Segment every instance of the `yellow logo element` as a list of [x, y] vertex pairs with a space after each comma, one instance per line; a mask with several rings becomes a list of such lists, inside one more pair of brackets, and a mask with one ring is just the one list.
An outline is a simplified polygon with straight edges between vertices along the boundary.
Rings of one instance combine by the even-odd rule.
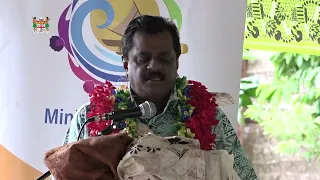
[[[165, 14], [161, 14], [160, 9], [158, 3], [162, 4], [161, 8], [167, 6], [163, 3], [166, 1], [148, 0], [149, 1], [143, 0], [107, 0], [112, 6], [114, 10], [114, 17], [113, 21], [111, 25], [104, 29], [99, 28], [99, 25], [103, 24], [107, 17], [104, 11], [98, 10], [92, 11], [90, 14], [90, 18], [91, 28], [97, 40], [105, 47], [110, 50], [115, 52], [120, 55], [121, 55], [120, 49], [121, 45], [121, 41], [125, 30], [131, 20], [143, 14], [148, 15], [159, 16]], [[187, 44], [181, 43], [182, 54], [186, 54], [188, 52], [188, 48]], [[167, 13], [170, 14], [168, 9], [163, 8]], [[167, 1], [170, 2], [171, 0]]]

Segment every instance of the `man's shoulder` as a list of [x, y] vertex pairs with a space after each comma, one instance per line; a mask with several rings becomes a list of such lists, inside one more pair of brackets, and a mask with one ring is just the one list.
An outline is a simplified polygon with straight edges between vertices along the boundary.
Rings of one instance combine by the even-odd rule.
[[76, 110], [76, 114], [79, 115], [83, 115], [83, 113], [84, 113], [90, 109], [90, 103], [88, 102], [82, 105]]
[[234, 104], [234, 101], [232, 97], [229, 93], [223, 92], [210, 92], [212, 93], [216, 104], [221, 107], [226, 106], [228, 106]]
[[70, 126], [67, 131], [63, 142], [63, 145], [73, 142], [77, 140], [78, 133], [81, 128], [81, 127], [85, 122], [87, 118], [86, 117], [87, 111], [90, 106], [89, 107], [89, 103], [85, 103], [77, 109], [72, 119]]
[[74, 122], [72, 123], [80, 124], [84, 123], [86, 121], [86, 117], [87, 113], [90, 109], [90, 105], [89, 105], [90, 103], [88, 102], [82, 105], [77, 109], [75, 114], [74, 115]]

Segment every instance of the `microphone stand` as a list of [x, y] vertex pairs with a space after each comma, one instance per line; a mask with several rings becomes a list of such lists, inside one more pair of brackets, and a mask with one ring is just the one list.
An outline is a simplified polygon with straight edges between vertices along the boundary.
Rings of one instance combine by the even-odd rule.
[[47, 172], [40, 176], [37, 180], [44, 180], [50, 176], [51, 175], [50, 171], [47, 171]]

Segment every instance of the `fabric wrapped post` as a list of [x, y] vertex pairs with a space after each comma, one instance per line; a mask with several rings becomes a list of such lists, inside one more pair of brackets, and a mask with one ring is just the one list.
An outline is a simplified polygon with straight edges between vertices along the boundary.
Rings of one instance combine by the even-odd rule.
[[125, 154], [129, 146], [133, 141], [133, 139], [125, 134], [119, 133], [120, 134], [106, 136], [94, 137], [78, 141], [56, 148], [45, 153], [44, 163], [49, 169], [52, 174], [56, 180], [77, 180], [81, 179], [86, 180], [112, 180], [119, 179], [117, 172], [117, 166], [120, 161]]
[[176, 136], [168, 137], [157, 136], [150, 133], [138, 139], [134, 140], [125, 134], [122, 133], [113, 135], [94, 137], [68, 144], [50, 151], [45, 154], [45, 163], [56, 180], [76, 180], [80, 179], [91, 180], [166, 180], [241, 180], [233, 168], [234, 157], [223, 150], [212, 150], [208, 151], [200, 149], [200, 144], [198, 140], [194, 139]]

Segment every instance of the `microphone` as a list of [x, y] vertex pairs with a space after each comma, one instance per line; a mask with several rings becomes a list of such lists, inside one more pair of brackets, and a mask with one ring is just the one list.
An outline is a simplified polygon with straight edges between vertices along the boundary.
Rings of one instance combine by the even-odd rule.
[[151, 102], [147, 101], [145, 101], [145, 102], [136, 107], [129, 108], [124, 110], [117, 110], [113, 112], [104, 114], [100, 116], [95, 116], [88, 119], [89, 122], [97, 121], [102, 120], [112, 120], [115, 122], [121, 121], [127, 118], [133, 118], [137, 117], [144, 118], [151, 118], [156, 115], [157, 110], [155, 104]]

